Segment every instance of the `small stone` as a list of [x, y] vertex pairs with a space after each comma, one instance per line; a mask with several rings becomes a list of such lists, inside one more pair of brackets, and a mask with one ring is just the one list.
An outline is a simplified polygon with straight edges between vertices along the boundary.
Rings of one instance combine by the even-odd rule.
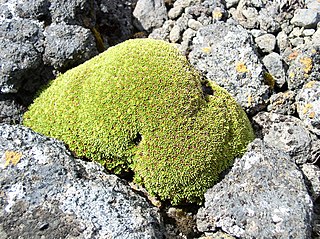
[[312, 36], [315, 32], [315, 30], [313, 29], [305, 29], [304, 31], [303, 29], [302, 36]]
[[318, 30], [314, 33], [312, 37], [312, 41], [314, 45], [320, 45], [320, 28], [318, 28]]
[[293, 47], [297, 47], [303, 45], [304, 43], [304, 39], [300, 37], [296, 37], [298, 38], [289, 39], [289, 41]]
[[264, 65], [267, 69], [270, 75], [273, 79], [272, 79], [275, 83], [276, 86], [281, 88], [284, 84], [286, 81], [286, 77], [281, 56], [277, 53], [273, 52], [263, 58], [262, 61]]
[[193, 19], [189, 19], [188, 23], [188, 27], [189, 27], [194, 30], [196, 31], [199, 30], [202, 26], [203, 25], [199, 22]]
[[315, 28], [317, 24], [320, 20], [320, 16], [318, 11], [313, 9], [297, 9], [294, 14], [294, 16], [291, 21], [291, 23], [297, 26], [303, 27], [306, 28]]
[[225, 3], [226, 1], [226, 6], [228, 9], [235, 6], [239, 3], [240, 0], [226, 0]]
[[196, 36], [196, 31], [190, 28], [188, 28], [183, 34], [182, 39], [184, 42], [188, 42], [189, 43], [192, 39], [192, 38]]
[[300, 37], [302, 35], [303, 29], [303, 28], [296, 27], [294, 28], [293, 29], [290, 34], [289, 37]]
[[181, 30], [179, 26], [177, 25], [175, 25], [170, 32], [170, 41], [174, 43], [178, 42], [180, 40], [181, 34]]
[[308, 9], [312, 9], [317, 11], [320, 12], [320, 1], [318, 0], [306, 0], [306, 5]]
[[256, 38], [255, 37], [255, 41], [258, 46], [261, 50], [262, 52], [266, 53], [270, 53], [274, 50], [276, 43], [276, 37], [274, 35], [270, 34], [265, 34], [263, 35]]
[[184, 9], [179, 5], [178, 6], [170, 9], [168, 13], [169, 20], [170, 19], [172, 19], [173, 20], [179, 17], [182, 13]]
[[279, 46], [280, 52], [283, 52], [288, 46], [289, 48], [289, 42], [287, 34], [283, 31], [279, 32], [276, 38], [277, 44], [278, 48]]
[[307, 83], [306, 83], [303, 87], [299, 92], [296, 98], [297, 105], [297, 109], [299, 116], [299, 117], [303, 122], [306, 127], [312, 132], [320, 136], [320, 85], [320, 81], [311, 81]]
[[295, 92], [293, 91], [287, 91], [285, 92], [280, 92], [271, 96], [269, 100], [269, 103], [267, 107], [267, 111], [274, 113], [276, 113], [286, 115], [292, 115], [296, 112], [295, 99]]

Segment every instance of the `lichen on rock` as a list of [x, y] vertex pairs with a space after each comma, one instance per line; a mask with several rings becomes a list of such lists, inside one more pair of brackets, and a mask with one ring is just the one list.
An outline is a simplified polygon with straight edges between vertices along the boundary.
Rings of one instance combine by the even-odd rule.
[[201, 75], [190, 65], [185, 57], [172, 45], [163, 41], [148, 39], [137, 39], [127, 41], [109, 49], [105, 52], [60, 76], [47, 87], [34, 102], [24, 116], [24, 124], [41, 133], [64, 141], [77, 156], [85, 157], [102, 163], [107, 169], [116, 173], [131, 169], [135, 172], [135, 181], [145, 186], [149, 193], [157, 195], [164, 200], [169, 199], [174, 204], [189, 202], [200, 202], [206, 190], [216, 182], [221, 172], [230, 166], [235, 157], [241, 155], [254, 136], [250, 123], [244, 111], [226, 91], [217, 85], [202, 79]]

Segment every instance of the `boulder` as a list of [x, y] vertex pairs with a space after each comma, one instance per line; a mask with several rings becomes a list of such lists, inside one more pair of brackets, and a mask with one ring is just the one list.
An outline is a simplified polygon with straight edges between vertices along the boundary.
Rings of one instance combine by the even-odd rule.
[[1, 187], [0, 202], [0, 238], [112, 238], [162, 238], [162, 228], [161, 219], [157, 208], [151, 205], [147, 199], [141, 196], [128, 186], [126, 182], [113, 175], [106, 174], [101, 166], [92, 162], [86, 162], [73, 157], [66, 148], [64, 144], [54, 139], [45, 137], [35, 133], [29, 129], [21, 126], [11, 126], [4, 124], [0, 124], [0, 183]]
[[253, 114], [265, 107], [269, 94], [269, 86], [265, 84], [263, 67], [254, 50], [253, 45], [253, 40], [246, 30], [240, 26], [232, 25], [228, 23], [219, 22], [200, 28], [195, 38], [193, 38], [193, 48], [189, 55], [190, 62], [208, 78], [228, 90], [236, 99], [241, 106], [245, 109], [247, 113]]
[[234, 236], [242, 238], [304, 238], [306, 239], [311, 237], [311, 223], [313, 207], [312, 201], [307, 191], [301, 172], [290, 157], [281, 151], [267, 146], [263, 141], [256, 139], [249, 147], [248, 151], [241, 159], [237, 159], [233, 167], [223, 180], [212, 188], [208, 190], [205, 196], [205, 206], [198, 211], [197, 218], [197, 226], [200, 231], [205, 232], [213, 232], [219, 228], [228, 233]]

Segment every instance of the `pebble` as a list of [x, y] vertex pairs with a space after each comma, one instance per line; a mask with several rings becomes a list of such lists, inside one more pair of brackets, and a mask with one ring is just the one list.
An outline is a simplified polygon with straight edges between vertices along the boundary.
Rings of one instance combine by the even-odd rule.
[[276, 86], [280, 88], [286, 83], [286, 76], [285, 71], [283, 65], [282, 58], [278, 53], [272, 52], [264, 57], [262, 60], [263, 63], [275, 83], [275, 87]]
[[276, 43], [276, 37], [274, 35], [270, 34], [265, 34], [263, 35], [256, 38], [255, 37], [255, 41], [259, 48], [263, 53], [270, 53], [274, 50]]
[[320, 16], [318, 11], [313, 9], [297, 9], [294, 14], [294, 16], [291, 21], [292, 24], [298, 26], [306, 28], [315, 28], [317, 24], [320, 20]]

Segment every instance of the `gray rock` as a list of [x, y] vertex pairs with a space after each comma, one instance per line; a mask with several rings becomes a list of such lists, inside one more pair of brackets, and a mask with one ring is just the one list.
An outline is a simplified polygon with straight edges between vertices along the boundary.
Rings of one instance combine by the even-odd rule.
[[138, 0], [138, 1], [135, 8], [133, 12], [133, 14], [136, 19], [135, 24], [137, 28], [143, 31], [145, 30], [148, 31], [152, 31], [152, 29], [158, 28], [162, 26], [162, 25], [168, 18], [167, 11], [164, 2], [164, 0]]
[[182, 6], [178, 5], [179, 6], [173, 7], [173, 8], [169, 10], [168, 15], [169, 19], [173, 19], [173, 20], [179, 17], [179, 15], [180, 17], [184, 9]]
[[227, 0], [225, 1], [226, 3], [226, 7], [229, 8], [236, 6], [239, 2], [241, 0]]
[[170, 41], [169, 39], [170, 33], [175, 24], [176, 23], [172, 20], [166, 20], [161, 28], [154, 29], [149, 35], [149, 38], [153, 38], [154, 39]]
[[306, 0], [305, 3], [306, 1], [306, 5], [308, 9], [312, 9], [317, 11], [320, 12], [320, 2], [317, 0]]
[[17, 19], [7, 19], [0, 22], [0, 60], [1, 64], [0, 71], [0, 93], [17, 93], [25, 81], [37, 75], [42, 63], [42, 57], [44, 36], [42, 32], [43, 28], [41, 23], [35, 20], [25, 19]]
[[287, 91], [285, 92], [280, 92], [271, 96], [269, 99], [267, 109], [269, 112], [281, 114], [286, 115], [292, 115], [296, 113], [295, 97], [296, 95], [294, 91]]
[[241, 159], [236, 159], [235, 163], [231, 170], [222, 181], [206, 192], [205, 197], [205, 206], [198, 211], [197, 218], [197, 226], [200, 231], [212, 232], [219, 228], [228, 233], [234, 236], [242, 238], [297, 238], [306, 239], [311, 237], [311, 221], [313, 208], [313, 204], [305, 186], [302, 174], [298, 168], [288, 155], [273, 148], [268, 147], [263, 141], [257, 139], [251, 143], [247, 152]]
[[283, 31], [279, 32], [276, 38], [277, 45], [281, 53], [286, 49], [289, 47], [289, 42], [287, 34]]
[[264, 141], [270, 146], [281, 150], [289, 155], [294, 159], [296, 163], [300, 164], [305, 163], [308, 161], [311, 150], [312, 137], [309, 132], [304, 126], [302, 121], [292, 116], [288, 116], [272, 113], [260, 112], [252, 119], [262, 130], [262, 136]]
[[251, 36], [240, 26], [236, 26], [226, 23], [218, 22], [214, 24], [200, 28], [195, 38], [193, 38], [193, 49], [189, 55], [190, 62], [198, 69], [209, 79], [216, 82], [221, 86], [227, 89], [236, 99], [243, 108], [250, 114], [258, 111], [264, 107], [269, 93], [269, 87], [264, 84], [262, 65], [253, 49], [253, 44]]
[[274, 50], [276, 43], [276, 37], [274, 35], [270, 34], [265, 34], [263, 35], [256, 38], [255, 37], [255, 41], [259, 48], [263, 53], [270, 53]]
[[95, 40], [90, 30], [80, 26], [72, 25], [66, 25], [65, 23], [53, 24], [46, 28], [44, 33], [46, 37], [45, 43], [44, 62], [46, 64], [52, 65], [56, 69], [60, 71], [63, 70], [69, 69], [84, 62], [89, 59], [98, 54], [96, 47]]
[[189, 19], [188, 23], [188, 27], [189, 27], [194, 30], [196, 31], [199, 30], [202, 26], [203, 25], [199, 22], [193, 19]]
[[320, 20], [320, 15], [318, 11], [317, 10], [309, 9], [297, 9], [294, 14], [294, 16], [291, 21], [292, 24], [298, 26], [306, 28], [315, 28], [317, 24]]
[[282, 60], [281, 56], [277, 53], [273, 52], [263, 58], [262, 61], [264, 65], [275, 82], [275, 84], [276, 86], [281, 88], [285, 83], [286, 81], [286, 76], [285, 71]]
[[312, 193], [311, 194], [313, 201], [315, 201], [319, 198], [320, 194], [320, 169], [317, 165], [309, 164], [304, 164], [300, 166], [303, 173], [307, 179], [310, 184], [310, 189], [308, 190]]
[[162, 238], [160, 218], [157, 208], [153, 206], [144, 198], [133, 191], [126, 183], [115, 176], [105, 174], [102, 167], [95, 163], [83, 161], [73, 158], [62, 143], [56, 140], [42, 136], [22, 126], [12, 126], [0, 124], [0, 183], [2, 191], [0, 195], [0, 209], [1, 233], [8, 238], [120, 238]]
[[320, 136], [320, 85], [320, 81], [312, 81], [307, 83], [303, 86], [303, 87], [299, 92], [296, 98], [297, 105], [297, 109], [299, 116], [299, 117], [303, 122], [306, 127], [312, 132]]
[[9, 95], [0, 94], [0, 123], [14, 124], [18, 124], [21, 123], [22, 119], [22, 114], [25, 109], [23, 106], [17, 103], [16, 102], [14, 98], [9, 96]]
[[287, 52], [283, 59], [284, 59], [289, 66], [287, 73], [288, 88], [291, 90], [297, 90], [301, 89], [304, 84], [310, 81], [318, 81], [320, 78], [320, 45], [313, 45], [309, 46], [307, 45], [300, 48], [296, 48], [292, 50]]
[[175, 43], [179, 41], [180, 39], [182, 30], [181, 29], [178, 25], [175, 25], [170, 32], [169, 38], [171, 42]]
[[313, 34], [312, 39], [313, 45], [320, 45], [320, 28], [318, 28], [318, 30]]
[[[133, 9], [135, 0], [125, 0], [127, 1], [119, 0], [100, 0], [96, 1], [98, 5], [98, 9], [96, 12], [97, 25], [96, 29], [99, 30], [100, 28], [100, 33], [102, 36], [104, 41], [109, 44], [114, 45], [130, 38], [131, 38], [135, 30], [133, 23], [134, 18], [132, 14]], [[105, 49], [109, 46], [106, 43]]]

